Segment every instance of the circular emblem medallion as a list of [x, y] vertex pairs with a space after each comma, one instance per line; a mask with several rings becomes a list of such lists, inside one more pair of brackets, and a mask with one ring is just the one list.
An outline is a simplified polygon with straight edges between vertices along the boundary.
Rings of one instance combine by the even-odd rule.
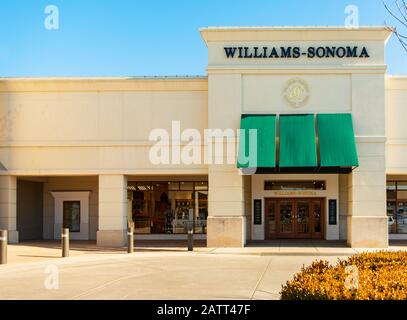
[[284, 96], [287, 102], [292, 106], [298, 108], [303, 106], [307, 102], [309, 95], [309, 89], [308, 85], [304, 80], [296, 78], [297, 79], [292, 79], [288, 81], [287, 81], [286, 85], [284, 89]]

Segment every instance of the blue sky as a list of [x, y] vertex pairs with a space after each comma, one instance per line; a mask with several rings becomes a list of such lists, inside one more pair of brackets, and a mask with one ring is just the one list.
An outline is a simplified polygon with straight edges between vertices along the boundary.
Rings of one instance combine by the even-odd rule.
[[[358, 5], [360, 12], [360, 25], [382, 25], [389, 17], [380, 0], [253, 0], [151, 0], [0, 0], [0, 77], [43, 76], [121, 76], [164, 75], [205, 75], [205, 67], [207, 63], [207, 50], [198, 31], [199, 27], [212, 26], [257, 26], [294, 25], [343, 25], [345, 17], [344, 8], [350, 4]], [[407, 74], [407, 54], [394, 37], [388, 43], [386, 58], [390, 74]], [[59, 8], [60, 21], [59, 30], [48, 30], [44, 27], [45, 7], [52, 4]], [[388, 0], [389, 4], [395, 0]]]

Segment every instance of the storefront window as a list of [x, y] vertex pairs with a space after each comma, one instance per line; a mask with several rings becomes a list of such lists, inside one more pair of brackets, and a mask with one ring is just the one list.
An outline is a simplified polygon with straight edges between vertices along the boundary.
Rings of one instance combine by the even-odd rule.
[[387, 205], [388, 227], [389, 233], [394, 234], [407, 234], [407, 182], [397, 181], [387, 181]]
[[405, 201], [398, 201], [397, 204], [397, 218], [396, 216], [397, 233], [403, 233], [403, 234], [407, 233], [407, 200]]
[[134, 224], [134, 229], [136, 233], [144, 234], [145, 233], [150, 233], [150, 228], [151, 228], [150, 224], [151, 198], [152, 195], [151, 190], [151, 183], [139, 183], [135, 189], [132, 195], [132, 216]]
[[129, 183], [128, 190], [129, 199], [131, 204], [131, 218], [134, 223], [135, 233], [140, 234], [183, 234], [187, 233], [189, 227], [193, 228], [195, 233], [205, 234], [207, 221], [208, 209], [208, 186], [207, 182], [201, 182], [135, 182]]

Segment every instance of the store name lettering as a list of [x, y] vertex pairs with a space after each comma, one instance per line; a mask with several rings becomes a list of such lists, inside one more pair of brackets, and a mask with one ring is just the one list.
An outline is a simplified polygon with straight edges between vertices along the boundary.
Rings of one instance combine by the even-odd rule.
[[265, 59], [290, 58], [297, 59], [301, 57], [311, 58], [369, 58], [370, 56], [366, 47], [350, 46], [325, 46], [315, 47], [313, 46], [309, 47], [304, 51], [299, 47], [268, 47], [224, 47], [226, 58], [231, 59], [235, 58], [244, 59]]
[[300, 195], [305, 196], [314, 196], [318, 194], [314, 191], [276, 191], [275, 190], [274, 195], [279, 196], [296, 196]]

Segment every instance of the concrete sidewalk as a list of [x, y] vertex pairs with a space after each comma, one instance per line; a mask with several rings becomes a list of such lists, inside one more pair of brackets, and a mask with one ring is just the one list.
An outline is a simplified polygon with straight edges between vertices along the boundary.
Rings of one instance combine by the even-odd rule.
[[[126, 254], [126, 248], [99, 248], [95, 243], [71, 241], [71, 256], [67, 258], [60, 258], [60, 244], [54, 241], [24, 243], [9, 246], [9, 256], [10, 264], [0, 266], [0, 299], [171, 299], [181, 300], [190, 299], [206, 300], [211, 299], [279, 299], [280, 287], [293, 277], [303, 265], [308, 265], [318, 258], [333, 263], [362, 250], [357, 250], [345, 247], [343, 242], [293, 241], [277, 241], [257, 243], [250, 243], [248, 247], [239, 249], [221, 248], [206, 248], [204, 243], [197, 242], [194, 252], [187, 252], [186, 243], [138, 242], [134, 254]], [[392, 243], [390, 250], [407, 250], [406, 242]]]
[[[251, 241], [245, 248], [220, 248], [214, 249], [216, 253], [252, 254], [265, 255], [295, 255], [326, 256], [347, 256], [362, 252], [384, 250], [377, 248], [351, 248], [347, 246], [346, 241], [311, 240], [306, 239], [290, 240]], [[391, 241], [389, 246], [386, 250], [396, 251], [401, 250], [407, 250], [407, 241], [403, 241]]]
[[[17, 244], [8, 244], [8, 264], [13, 264], [37, 262], [62, 259], [61, 257], [62, 251], [60, 241], [48, 240], [42, 241], [28, 241]], [[70, 241], [70, 257], [111, 254], [116, 254], [118, 255], [127, 254], [127, 247], [103, 247], [97, 246], [95, 241]], [[135, 244], [135, 252], [187, 252], [187, 241], [140, 241]], [[208, 252], [213, 249], [206, 248], [206, 241], [194, 241], [195, 251], [200, 252]]]
[[[60, 299], [64, 300], [143, 299], [203, 300], [216, 299], [279, 299], [279, 293], [283, 284], [299, 271], [302, 265], [311, 263], [317, 257], [313, 256], [270, 256], [229, 254], [201, 252], [164, 252], [138, 252], [131, 254], [106, 253], [102, 255], [82, 255], [69, 258], [0, 266], [0, 300], [15, 299], [33, 299], [37, 300]], [[335, 262], [338, 258], [332, 256], [320, 258]]]
[[[206, 241], [199, 240], [194, 242], [194, 252], [199, 253], [221, 254], [273, 256], [274, 255], [329, 256], [347, 256], [364, 251], [374, 251], [379, 249], [357, 249], [347, 247], [345, 242], [341, 241], [294, 240], [251, 241], [245, 248], [206, 248]], [[33, 241], [31, 242], [23, 242], [19, 244], [12, 244], [8, 246], [8, 264], [13, 264], [37, 262], [52, 260], [57, 260], [61, 258], [61, 245], [59, 241]], [[178, 253], [187, 252], [187, 241], [135, 241], [135, 252], [144, 253], [170, 253], [168, 252]], [[95, 241], [71, 241], [70, 246], [70, 257], [110, 254], [127, 255], [127, 247], [117, 248], [101, 247], [97, 246]], [[407, 241], [392, 241], [388, 250], [407, 250]]]

